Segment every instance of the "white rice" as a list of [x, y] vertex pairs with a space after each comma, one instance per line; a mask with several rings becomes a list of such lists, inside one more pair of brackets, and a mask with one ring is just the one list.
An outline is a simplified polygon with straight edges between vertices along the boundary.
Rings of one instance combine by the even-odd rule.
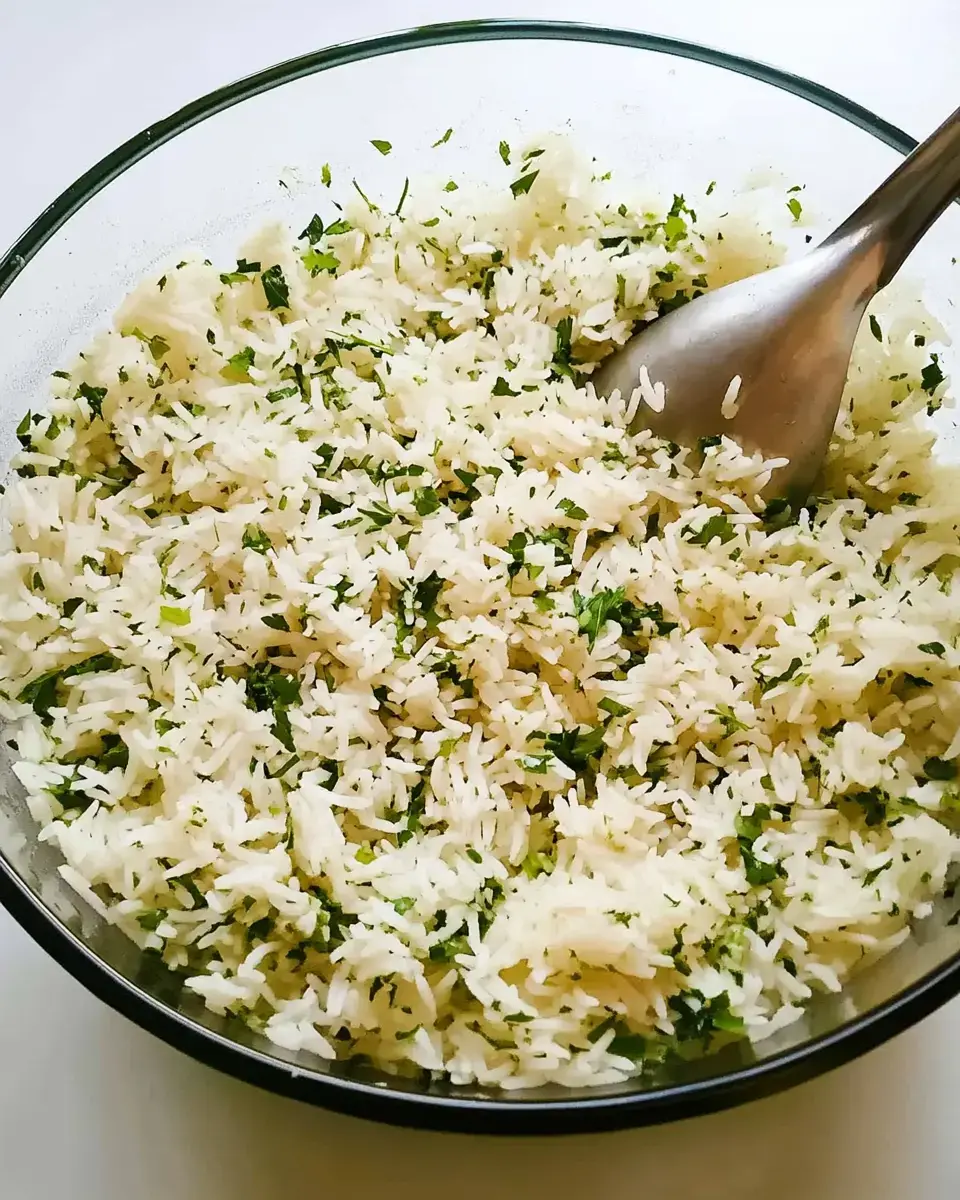
[[[639, 385], [634, 394], [639, 394], [639, 399], [654, 412], [659, 413], [663, 411], [665, 404], [665, 387], [661, 381], [653, 382], [650, 377], [648, 369], [645, 365], [641, 365], [638, 372], [638, 381]], [[637, 407], [634, 403], [632, 416], [635, 413]]]
[[[44, 837], [63, 851], [65, 878], [141, 945], [159, 951], [213, 1010], [239, 1014], [279, 1045], [328, 1057], [367, 1053], [389, 1072], [422, 1069], [498, 1087], [612, 1082], [639, 1071], [679, 1041], [764, 1036], [797, 1017], [812, 992], [838, 989], [850, 969], [896, 945], [937, 893], [956, 854], [954, 764], [959, 752], [957, 553], [958, 472], [937, 463], [925, 413], [943, 397], [927, 344], [937, 333], [918, 305], [887, 318], [884, 342], [861, 338], [819, 498], [792, 524], [757, 500], [772, 467], [725, 438], [696, 456], [626, 430], [633, 409], [584, 385], [590, 365], [699, 277], [728, 278], [767, 246], [757, 227], [696, 234], [685, 206], [657, 215], [589, 173], [559, 140], [515, 172], [540, 171], [528, 193], [423, 186], [410, 193], [401, 218], [354, 203], [342, 228], [309, 244], [273, 227], [252, 239], [236, 274], [191, 259], [142, 284], [21, 431], [25, 447], [5, 499], [0, 666], [4, 716], [19, 720], [17, 772]], [[651, 409], [664, 400], [647, 378], [638, 390]]]
[[742, 380], [740, 375], [736, 375], [731, 380], [724, 394], [721, 404], [721, 416], [725, 419], [733, 419], [738, 413], [740, 406], [739, 396]]

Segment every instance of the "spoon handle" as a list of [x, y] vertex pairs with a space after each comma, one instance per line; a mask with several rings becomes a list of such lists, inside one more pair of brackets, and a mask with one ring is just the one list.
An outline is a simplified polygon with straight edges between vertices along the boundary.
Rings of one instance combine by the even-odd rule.
[[881, 252], [877, 289], [883, 288], [895, 275], [906, 257], [934, 221], [960, 193], [960, 108], [928, 138], [917, 147], [884, 182], [826, 239], [824, 246], [852, 239], [879, 245]]

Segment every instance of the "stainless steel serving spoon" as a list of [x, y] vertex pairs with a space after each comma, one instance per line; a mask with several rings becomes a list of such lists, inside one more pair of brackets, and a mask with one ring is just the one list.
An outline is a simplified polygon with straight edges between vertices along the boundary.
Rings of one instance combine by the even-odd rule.
[[[645, 366], [651, 381], [665, 385], [665, 402], [660, 413], [641, 403], [634, 424], [684, 446], [695, 446], [701, 437], [728, 433], [747, 448], [790, 461], [774, 473], [766, 493], [801, 502], [813, 486], [837, 418], [854, 339], [870, 299], [894, 277], [907, 254], [960, 191], [960, 108], [932, 136], [922, 143], [846, 221], [810, 254], [797, 261], [716, 289], [652, 322], [604, 362], [593, 378], [598, 394], [632, 396]], [[740, 376], [736, 415], [728, 419], [720, 412], [729, 384]]]

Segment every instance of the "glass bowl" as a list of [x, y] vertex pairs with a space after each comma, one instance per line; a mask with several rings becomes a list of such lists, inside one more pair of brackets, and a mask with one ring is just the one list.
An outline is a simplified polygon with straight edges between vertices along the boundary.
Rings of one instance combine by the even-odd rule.
[[[128, 289], [159, 262], [189, 244], [215, 259], [231, 257], [247, 229], [275, 217], [301, 229], [317, 206], [324, 162], [338, 182], [357, 178], [375, 196], [398, 196], [405, 176], [433, 170], [475, 176], [503, 138], [514, 143], [551, 129], [565, 131], [612, 171], [646, 178], [665, 191], [699, 193], [712, 178], [733, 185], [760, 174], [806, 185], [805, 206], [816, 209], [825, 227], [849, 213], [915, 144], [912, 139], [842, 96], [770, 67], [689, 43], [633, 32], [561, 23], [492, 21], [439, 25], [317, 51], [216, 91], [131, 139], [81, 177], [41, 215], [0, 262], [0, 454], [8, 461], [22, 411], [45, 393], [45, 379], [109, 315]], [[670, 1069], [669, 1075], [578, 1092], [554, 1087], [510, 1093], [398, 1078], [277, 1048], [235, 1019], [217, 1017], [181, 989], [180, 979], [91, 911], [59, 878], [57, 852], [40, 843], [8, 761], [0, 763], [0, 900], [24, 928], [74, 976], [115, 1009], [197, 1059], [272, 1090], [357, 1115], [424, 1127], [510, 1133], [581, 1132], [669, 1120], [756, 1098], [847, 1061], [922, 1018], [960, 990], [960, 926], [946, 898], [896, 952], [853, 977], [841, 995], [818, 996], [800, 1021], [753, 1047], [745, 1043]], [[960, 212], [954, 206], [928, 236], [908, 264], [933, 311], [950, 327], [960, 290], [960, 271], [950, 265], [960, 243]], [[394, 143], [389, 158], [370, 147], [374, 137]], [[456, 134], [436, 150], [429, 149], [450, 126]]]

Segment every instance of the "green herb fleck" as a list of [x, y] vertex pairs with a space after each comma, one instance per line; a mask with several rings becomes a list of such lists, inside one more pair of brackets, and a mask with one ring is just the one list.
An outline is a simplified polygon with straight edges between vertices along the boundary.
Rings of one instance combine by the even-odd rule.
[[289, 289], [282, 271], [280, 265], [274, 265], [262, 272], [261, 281], [268, 306], [270, 310], [289, 307]]
[[189, 624], [191, 620], [191, 614], [189, 610], [181, 607], [162, 605], [160, 607], [160, 619], [165, 622], [179, 626], [184, 626]]
[[555, 757], [573, 770], [578, 771], [584, 770], [591, 759], [601, 757], [605, 748], [603, 739], [604, 731], [603, 726], [591, 728], [567, 730], [563, 729], [558, 733], [547, 734], [544, 739], [544, 747]]
[[257, 525], [247, 525], [242, 537], [242, 548], [253, 550], [264, 555], [272, 548], [272, 543], [268, 535]]
[[229, 357], [226, 364], [220, 371], [221, 376], [231, 382], [252, 382], [248, 369], [254, 365], [255, 353], [253, 347], [245, 347], [244, 349]]
[[802, 665], [802, 660], [799, 658], [793, 658], [787, 668], [782, 674], [775, 676], [761, 679], [761, 694], [764, 694], [782, 683], [790, 681], [796, 674]]
[[306, 239], [312, 245], [318, 243], [322, 237], [324, 232], [324, 226], [321, 217], [315, 213], [308, 224], [299, 236], [301, 240]]
[[261, 618], [263, 624], [272, 629], [285, 632], [290, 632], [290, 627], [286, 618], [281, 614], [266, 614]]
[[[736, 528], [725, 514], [714, 514], [704, 523], [699, 530], [693, 533], [688, 539], [691, 543], [706, 546], [716, 538], [720, 539], [721, 543], [726, 543], [736, 536]], [[683, 532], [689, 534], [691, 530], [687, 529]]]
[[940, 366], [938, 354], [932, 354], [930, 363], [921, 370], [921, 386], [926, 393], [932, 396], [940, 385], [944, 382], [945, 376]]
[[422, 516], [427, 516], [437, 511], [441, 507], [439, 496], [434, 488], [429, 486], [416, 489], [414, 496], [414, 505], [418, 514]]
[[588, 519], [588, 513], [569, 498], [563, 498], [556, 507], [571, 519], [581, 521]]
[[540, 171], [535, 170], [519, 178], [510, 184], [510, 189], [514, 197], [516, 198], [529, 192]]
[[[97, 417], [102, 417], [102, 404], [107, 394], [107, 388], [93, 387], [85, 382], [80, 384], [74, 397], [86, 399], [92, 414]], [[23, 442], [24, 421], [28, 429], [30, 413], [26, 417], [17, 430], [17, 437]]]
[[923, 765], [924, 773], [928, 779], [940, 781], [948, 781], [957, 778], [957, 763], [937, 757], [930, 757], [925, 760]]
[[330, 251], [321, 251], [311, 248], [300, 257], [304, 266], [310, 273], [314, 277], [323, 272], [336, 273], [341, 261]]

